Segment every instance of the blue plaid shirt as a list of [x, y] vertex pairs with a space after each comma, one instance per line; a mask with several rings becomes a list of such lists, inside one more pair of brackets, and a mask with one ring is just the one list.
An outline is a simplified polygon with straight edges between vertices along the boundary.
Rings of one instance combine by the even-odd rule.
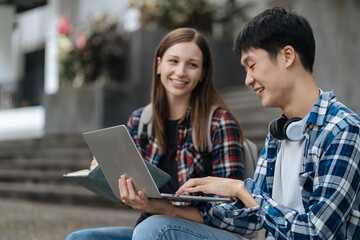
[[331, 91], [321, 94], [312, 109], [304, 130], [305, 138], [305, 145], [302, 171], [299, 175], [299, 187], [302, 194], [302, 200], [305, 210], [305, 214], [301, 214], [295, 210], [282, 205], [271, 198], [273, 185], [276, 157], [282, 141], [274, 139], [269, 133], [266, 139], [265, 146], [260, 155], [253, 180], [245, 179], [245, 187], [259, 204], [259, 207], [246, 208], [241, 201], [216, 206], [209, 203], [200, 209], [206, 224], [242, 234], [250, 234], [254, 231], [263, 228], [267, 230], [275, 239], [360, 239], [360, 214], [359, 210], [360, 202], [359, 192], [360, 180], [360, 169], [359, 165], [360, 153], [360, 118], [353, 112], [338, 101]]

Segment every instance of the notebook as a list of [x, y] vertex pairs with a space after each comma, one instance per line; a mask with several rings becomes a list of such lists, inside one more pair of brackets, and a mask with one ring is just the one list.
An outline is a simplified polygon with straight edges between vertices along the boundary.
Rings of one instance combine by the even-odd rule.
[[[120, 198], [118, 180], [122, 174], [123, 174], [132, 181], [136, 191], [143, 191], [148, 198], [165, 199], [173, 201], [231, 201], [231, 198], [226, 197], [208, 196], [176, 195], [175, 194], [161, 193], [160, 192], [141, 155], [131, 137], [125, 125], [119, 125], [117, 126], [111, 127], [84, 133], [83, 136], [91, 151], [96, 158], [115, 196]], [[155, 168], [159, 171], [162, 171], [158, 168]]]

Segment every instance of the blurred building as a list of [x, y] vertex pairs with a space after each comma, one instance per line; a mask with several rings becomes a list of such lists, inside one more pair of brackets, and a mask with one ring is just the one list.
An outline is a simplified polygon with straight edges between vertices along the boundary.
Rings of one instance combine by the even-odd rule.
[[0, 4], [0, 29], [1, 33], [0, 42], [0, 139], [12, 139], [40, 137], [44, 134], [45, 124], [45, 110], [43, 106], [43, 100], [44, 94], [52, 94], [58, 91], [59, 87], [58, 69], [57, 65], [58, 37], [57, 29], [60, 16], [67, 14], [75, 25], [81, 22], [86, 22], [89, 15], [96, 16], [108, 11], [119, 17], [128, 29], [136, 27], [136, 19], [131, 19], [131, 12], [126, 9], [127, 1], [109, 0], [105, 1], [85, 0], [2, 0]]
[[[95, 16], [108, 12], [119, 18], [124, 24], [125, 30], [130, 32], [135, 31], [139, 28], [138, 18], [139, 13], [133, 9], [127, 8], [129, 1], [108, 0], [99, 2], [94, 0], [0, 0], [0, 7], [0, 78], [0, 139], [12, 139], [40, 137], [44, 135], [46, 122], [45, 118], [46, 114], [43, 105], [44, 95], [56, 93], [59, 89], [59, 82], [57, 61], [58, 45], [58, 38], [57, 25], [60, 17], [67, 14], [73, 24], [86, 22], [90, 15]], [[314, 74], [319, 86], [325, 90], [333, 89], [340, 100], [356, 111], [360, 112], [359, 99], [357, 91], [360, 86], [359, 76], [360, 54], [360, 31], [357, 25], [360, 19], [360, 5], [358, 0], [344, 0], [298, 1], [294, 0], [282, 1], [268, 1], [262, 0], [257, 2], [246, 12], [250, 17], [269, 6], [275, 4], [289, 6], [307, 18], [313, 26], [317, 45], [317, 51]], [[242, 79], [236, 77], [227, 80], [226, 86], [243, 84]], [[137, 33], [136, 37], [140, 44], [147, 41], [151, 34]], [[130, 82], [143, 81], [133, 76], [140, 73], [133, 64]], [[141, 67], [149, 63], [142, 63], [140, 59], [135, 59], [137, 66]], [[152, 61], [152, 49], [147, 53], [151, 56], [146, 60]], [[216, 70], [221, 73], [227, 72], [220, 68]], [[154, 39], [154, 44], [162, 36]], [[219, 74], [217, 78], [225, 78]]]
[[[46, 114], [43, 105], [44, 95], [56, 93], [59, 89], [59, 82], [57, 61], [58, 47], [58, 36], [57, 27], [60, 16], [68, 15], [72, 24], [87, 22], [89, 15], [96, 16], [108, 12], [119, 18], [124, 24], [125, 30], [132, 32], [139, 28], [138, 17], [139, 13], [132, 9], [127, 8], [129, 1], [108, 0], [99, 2], [95, 0], [1, 0], [0, 5], [0, 71], [0, 139], [11, 139], [41, 137], [45, 134]], [[360, 86], [360, 81], [358, 81], [360, 60], [359, 29], [356, 23], [360, 22], [360, 7], [359, 1], [353, 0], [292, 1], [262, 1], [257, 2], [247, 11], [250, 17], [274, 3], [291, 7], [301, 14], [308, 18], [313, 27], [317, 45], [317, 53], [315, 63], [315, 77], [320, 87], [326, 90], [332, 88], [339, 99], [356, 111], [360, 110], [357, 90]], [[130, 66], [133, 75], [139, 74], [135, 64], [140, 67], [152, 64], [138, 59], [136, 63]], [[152, 34], [138, 33], [136, 41], [144, 44]], [[243, 85], [242, 79], [233, 76], [226, 85]], [[130, 82], [144, 81], [130, 76]], [[151, 56], [146, 60], [152, 61], [152, 49], [147, 53]], [[160, 36], [154, 39], [154, 45]], [[217, 69], [221, 74], [224, 69]]]

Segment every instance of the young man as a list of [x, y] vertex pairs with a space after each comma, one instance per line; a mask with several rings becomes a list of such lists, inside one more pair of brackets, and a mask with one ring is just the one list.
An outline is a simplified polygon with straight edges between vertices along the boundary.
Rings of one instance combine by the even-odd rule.
[[235, 52], [241, 56], [241, 63], [247, 71], [245, 84], [251, 87], [260, 99], [264, 107], [280, 107], [284, 114], [269, 125], [269, 133], [266, 139], [265, 146], [260, 155], [254, 178], [243, 181], [238, 180], [210, 177], [190, 180], [181, 187], [177, 193], [192, 192], [202, 192], [237, 198], [235, 202], [219, 205], [208, 203], [197, 208], [182, 208], [176, 207], [165, 201], [147, 199], [144, 193], [134, 191], [130, 180], [122, 176], [118, 182], [123, 202], [131, 207], [162, 215], [155, 215], [137, 226], [132, 239], [241, 239], [252, 232], [264, 228], [274, 239], [360, 239], [360, 199], [359, 195], [360, 177], [359, 161], [360, 157], [360, 117], [337, 100], [331, 91], [325, 92], [320, 90], [313, 79], [312, 72], [315, 53], [315, 43], [311, 27], [307, 21], [293, 12], [280, 8], [272, 8], [261, 13], [250, 21], [239, 34], [235, 43]]

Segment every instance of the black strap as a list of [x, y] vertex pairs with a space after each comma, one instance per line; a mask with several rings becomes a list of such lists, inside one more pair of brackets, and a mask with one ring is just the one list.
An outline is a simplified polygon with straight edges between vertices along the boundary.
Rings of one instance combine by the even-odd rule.
[[212, 176], [212, 165], [211, 156], [209, 152], [207, 151], [201, 151], [203, 152], [199, 152], [203, 161], [204, 175], [205, 176]]
[[143, 149], [145, 149], [148, 143], [149, 143], [147, 131], [147, 126], [148, 128], [147, 124], [144, 124], [143, 127], [142, 132], [140, 136], [140, 144]]

